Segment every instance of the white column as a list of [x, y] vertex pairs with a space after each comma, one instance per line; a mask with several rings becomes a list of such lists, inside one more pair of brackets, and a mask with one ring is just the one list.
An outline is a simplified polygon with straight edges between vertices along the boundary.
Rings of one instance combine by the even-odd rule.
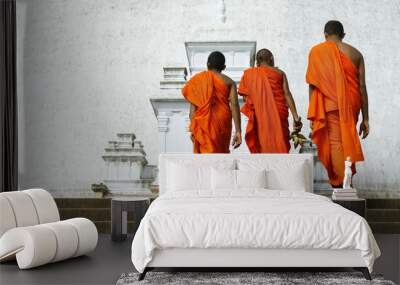
[[170, 115], [168, 112], [159, 112], [157, 117], [158, 125], [159, 143], [160, 153], [165, 153], [166, 151], [166, 139], [167, 133], [169, 130], [169, 126], [168, 128], [170, 117], [169, 119]]

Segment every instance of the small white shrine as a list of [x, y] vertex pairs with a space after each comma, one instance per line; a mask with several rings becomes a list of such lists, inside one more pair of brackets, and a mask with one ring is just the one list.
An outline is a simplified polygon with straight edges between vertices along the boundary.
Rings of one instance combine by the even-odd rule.
[[121, 133], [117, 135], [117, 140], [108, 141], [108, 145], [105, 149], [105, 153], [102, 157], [106, 164], [106, 177], [103, 181], [107, 187], [111, 195], [130, 195], [147, 196], [151, 194], [150, 189], [151, 184], [153, 183], [157, 174], [156, 171], [156, 166], [148, 164], [142, 142], [137, 140], [135, 134], [131, 133]]

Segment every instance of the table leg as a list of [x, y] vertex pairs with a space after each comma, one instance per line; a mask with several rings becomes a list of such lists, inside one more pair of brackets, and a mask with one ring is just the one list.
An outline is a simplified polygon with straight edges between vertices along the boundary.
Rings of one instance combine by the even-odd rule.
[[122, 225], [121, 235], [121, 239], [124, 240], [127, 238], [127, 234], [128, 230], [127, 231], [128, 224], [127, 213], [128, 213], [126, 209], [125, 208], [122, 212], [122, 217], [121, 221]]
[[112, 201], [112, 216], [111, 235], [112, 241], [122, 241], [122, 206], [120, 202], [118, 201]]

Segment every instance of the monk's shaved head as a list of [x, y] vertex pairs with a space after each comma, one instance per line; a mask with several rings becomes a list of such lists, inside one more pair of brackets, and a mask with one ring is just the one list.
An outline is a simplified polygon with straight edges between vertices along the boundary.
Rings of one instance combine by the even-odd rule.
[[332, 21], [328, 21], [325, 25], [324, 30], [325, 35], [328, 36], [335, 35], [341, 39], [344, 38], [345, 35], [344, 30], [342, 23], [336, 20], [330, 20]]
[[263, 63], [269, 65], [273, 66], [274, 65], [274, 61], [272, 52], [270, 50], [263, 48], [265, 49], [261, 49], [257, 52], [256, 57], [257, 65], [259, 65]]
[[209, 56], [207, 61], [207, 65], [208, 69], [213, 69], [219, 71], [219, 72], [225, 69], [225, 57], [222, 53], [218, 51], [213, 51]]

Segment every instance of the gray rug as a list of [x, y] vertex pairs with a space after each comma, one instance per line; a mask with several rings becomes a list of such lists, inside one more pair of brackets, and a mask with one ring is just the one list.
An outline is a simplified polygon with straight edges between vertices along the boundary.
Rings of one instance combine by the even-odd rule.
[[162, 284], [181, 285], [191, 284], [236, 285], [256, 284], [279, 285], [316, 284], [319, 285], [359, 285], [357, 284], [396, 285], [392, 281], [384, 280], [382, 276], [377, 275], [373, 275], [373, 281], [366, 280], [361, 273], [355, 272], [321, 272], [317, 273], [307, 272], [246, 272], [217, 272], [213, 273], [203, 272], [148, 272], [144, 280], [138, 282], [138, 273], [134, 273], [122, 274], [116, 285], [132, 285], [141, 284], [139, 285], [151, 284], [164, 285]]

